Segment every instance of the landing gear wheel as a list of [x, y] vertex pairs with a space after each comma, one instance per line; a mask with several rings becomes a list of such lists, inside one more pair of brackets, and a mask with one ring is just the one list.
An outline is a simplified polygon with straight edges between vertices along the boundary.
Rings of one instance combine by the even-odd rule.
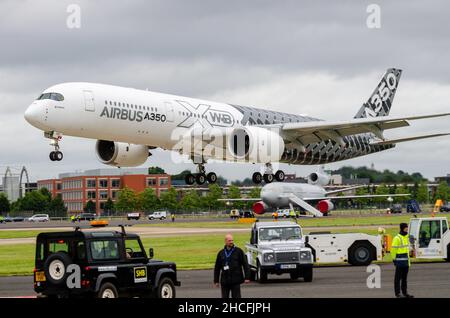
[[255, 172], [252, 177], [252, 179], [253, 183], [258, 184], [260, 184], [261, 183], [263, 178], [261, 174], [262, 173], [256, 172]]
[[55, 157], [55, 153], [57, 152], [53, 151], [51, 153], [50, 151], [49, 157], [51, 161], [55, 161], [56, 160]]
[[208, 182], [211, 183], [216, 183], [217, 181], [217, 175], [213, 172], [211, 172], [207, 174], [207, 178], [206, 176]]
[[278, 170], [275, 174], [275, 179], [280, 182], [284, 181], [285, 177], [285, 173], [281, 170]]
[[264, 178], [263, 176], [265, 183], [269, 183], [273, 182], [274, 178], [274, 175], [272, 174], [264, 174]]
[[197, 174], [195, 178], [197, 183], [197, 184], [202, 185], [206, 182], [206, 178], [205, 174], [201, 173]]
[[192, 174], [188, 174], [185, 176], [185, 180], [186, 184], [191, 185], [193, 185], [195, 182], [195, 176]]
[[63, 158], [63, 153], [59, 151], [56, 151], [54, 155], [55, 161], [61, 161]]

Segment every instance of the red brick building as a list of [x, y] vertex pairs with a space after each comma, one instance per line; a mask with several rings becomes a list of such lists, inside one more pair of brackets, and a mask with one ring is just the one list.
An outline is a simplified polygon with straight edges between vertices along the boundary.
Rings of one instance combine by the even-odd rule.
[[[64, 174], [60, 175], [60, 179], [39, 180], [37, 183], [38, 189], [45, 187], [51, 192], [53, 197], [60, 194], [67, 208], [69, 213], [73, 213], [82, 212], [87, 202], [91, 199], [96, 205], [96, 210], [97, 214], [103, 212], [104, 205], [109, 198], [113, 201], [117, 200], [118, 192], [125, 187], [132, 189], [137, 193], [143, 192], [146, 188], [153, 188], [158, 198], [163, 191], [168, 191], [170, 187], [171, 183], [170, 175], [164, 174], [153, 175], [143, 174], [130, 174], [120, 171], [124, 174], [110, 173], [118, 171], [117, 169], [96, 169], [98, 170], [87, 171], [83, 174]], [[141, 171], [144, 169], [136, 169]]]

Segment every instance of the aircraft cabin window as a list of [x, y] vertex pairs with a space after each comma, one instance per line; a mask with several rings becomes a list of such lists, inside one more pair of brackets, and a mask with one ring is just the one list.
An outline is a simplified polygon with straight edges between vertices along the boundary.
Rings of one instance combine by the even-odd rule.
[[114, 102], [114, 106], [117, 106], [117, 104], [118, 103]]
[[109, 101], [109, 105], [112, 105], [112, 101]]

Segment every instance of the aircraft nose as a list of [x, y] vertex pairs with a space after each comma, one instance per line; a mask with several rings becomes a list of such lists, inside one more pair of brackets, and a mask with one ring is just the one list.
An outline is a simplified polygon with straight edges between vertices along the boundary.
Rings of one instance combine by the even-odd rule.
[[24, 118], [25, 118], [27, 122], [34, 126], [38, 126], [41, 121], [41, 114], [37, 106], [38, 105], [31, 104], [26, 110], [24, 114]]

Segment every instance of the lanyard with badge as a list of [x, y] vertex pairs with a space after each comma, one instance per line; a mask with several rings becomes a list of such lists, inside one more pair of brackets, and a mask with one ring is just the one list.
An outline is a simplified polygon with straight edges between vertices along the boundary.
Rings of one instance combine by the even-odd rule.
[[229, 260], [235, 248], [234, 246], [229, 252], [228, 254], [226, 247], [224, 250], [225, 256], [225, 266], [223, 268], [224, 271], [229, 270]]

